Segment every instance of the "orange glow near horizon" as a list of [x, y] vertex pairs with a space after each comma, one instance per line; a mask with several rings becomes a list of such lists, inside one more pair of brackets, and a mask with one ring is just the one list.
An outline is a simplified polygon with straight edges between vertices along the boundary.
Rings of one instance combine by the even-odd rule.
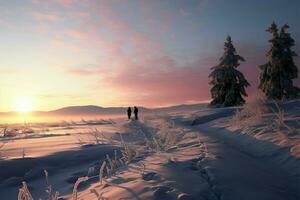
[[31, 98], [27, 96], [20, 96], [22, 97], [17, 97], [15, 100], [14, 106], [16, 110], [14, 111], [25, 114], [26, 113], [31, 112], [33, 109], [33, 102], [32, 98]]

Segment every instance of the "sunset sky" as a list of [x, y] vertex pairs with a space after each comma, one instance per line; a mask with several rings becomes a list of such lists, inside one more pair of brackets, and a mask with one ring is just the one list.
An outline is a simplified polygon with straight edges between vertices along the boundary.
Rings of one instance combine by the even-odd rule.
[[[159, 0], [13, 0], [0, 0], [0, 111], [11, 111], [24, 102], [29, 101], [32, 110], [48, 110], [73, 105], [124, 106], [130, 105], [159, 106], [206, 101], [210, 99], [208, 76], [211, 67], [217, 64], [223, 52], [223, 46], [226, 36], [230, 34], [237, 50], [246, 60], [240, 68], [253, 87], [246, 89], [250, 94], [257, 87], [258, 71], [257, 66], [266, 62], [265, 54], [269, 47], [268, 39], [271, 35], [264, 30], [274, 21], [280, 25], [287, 22], [291, 27], [290, 31], [296, 42], [295, 50], [300, 56], [300, 0]], [[299, 56], [295, 61], [300, 66]], [[295, 83], [300, 85], [299, 78]]]

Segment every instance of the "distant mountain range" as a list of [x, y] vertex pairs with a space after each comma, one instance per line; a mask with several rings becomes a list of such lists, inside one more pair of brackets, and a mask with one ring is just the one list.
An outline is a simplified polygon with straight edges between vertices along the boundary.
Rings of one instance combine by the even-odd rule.
[[50, 114], [69, 115], [88, 114], [88, 115], [107, 114], [118, 114], [126, 111], [125, 108], [121, 107], [103, 107], [92, 105], [88, 105], [86, 106], [71, 106], [62, 108], [48, 112]]
[[[104, 107], [92, 105], [87, 105], [85, 106], [70, 106], [51, 111], [37, 111], [33, 112], [34, 114], [49, 115], [102, 115], [117, 114], [121, 114], [126, 113], [127, 109], [127, 107]], [[177, 112], [189, 110], [197, 110], [202, 109], [208, 105], [204, 103], [200, 103], [202, 104], [197, 104], [185, 105], [185, 104], [167, 107], [158, 108], [154, 108], [138, 107], [140, 112], [143, 113], [165, 112]], [[0, 112], [0, 115], [11, 114], [15, 113], [13, 112]]]

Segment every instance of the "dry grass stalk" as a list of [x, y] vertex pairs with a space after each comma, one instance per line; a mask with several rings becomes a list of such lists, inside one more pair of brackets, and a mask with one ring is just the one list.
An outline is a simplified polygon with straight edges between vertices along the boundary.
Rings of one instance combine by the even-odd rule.
[[104, 161], [101, 166], [99, 172], [99, 181], [101, 185], [102, 185], [104, 173], [104, 170], [106, 166], [106, 161]]
[[82, 177], [78, 178], [78, 179], [75, 183], [73, 189], [73, 191], [72, 200], [77, 200], [78, 194], [78, 187], [80, 184], [81, 183], [86, 181], [90, 178], [86, 177]]
[[19, 189], [18, 200], [33, 200], [33, 198], [31, 194], [28, 189], [28, 187], [25, 181], [23, 182], [22, 183], [22, 187]]

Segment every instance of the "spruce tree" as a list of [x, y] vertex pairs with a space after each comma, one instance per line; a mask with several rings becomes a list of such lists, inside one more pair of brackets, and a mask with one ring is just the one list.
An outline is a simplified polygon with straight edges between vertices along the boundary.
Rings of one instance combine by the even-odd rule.
[[228, 36], [224, 45], [224, 55], [220, 58], [220, 62], [217, 66], [211, 67], [212, 71], [209, 76], [210, 80], [210, 85], [212, 85], [211, 91], [211, 95], [213, 100], [210, 102], [211, 106], [222, 107], [241, 105], [245, 103], [243, 96], [247, 96], [245, 88], [250, 85], [241, 72], [236, 69], [240, 64], [240, 61], [245, 61], [244, 58], [236, 54], [236, 50], [232, 43], [231, 37]]
[[261, 69], [259, 89], [261, 89], [269, 99], [273, 99], [278, 100], [295, 98], [299, 96], [300, 91], [298, 87], [293, 86], [293, 79], [297, 78], [298, 69], [294, 62], [293, 57], [298, 55], [291, 49], [295, 44], [295, 42], [289, 33], [285, 31], [290, 27], [287, 25], [283, 25], [279, 33], [276, 23], [272, 22], [271, 27], [266, 30], [272, 34], [273, 38], [269, 42], [271, 43], [271, 47], [267, 54], [268, 62], [265, 64], [258, 67]]

